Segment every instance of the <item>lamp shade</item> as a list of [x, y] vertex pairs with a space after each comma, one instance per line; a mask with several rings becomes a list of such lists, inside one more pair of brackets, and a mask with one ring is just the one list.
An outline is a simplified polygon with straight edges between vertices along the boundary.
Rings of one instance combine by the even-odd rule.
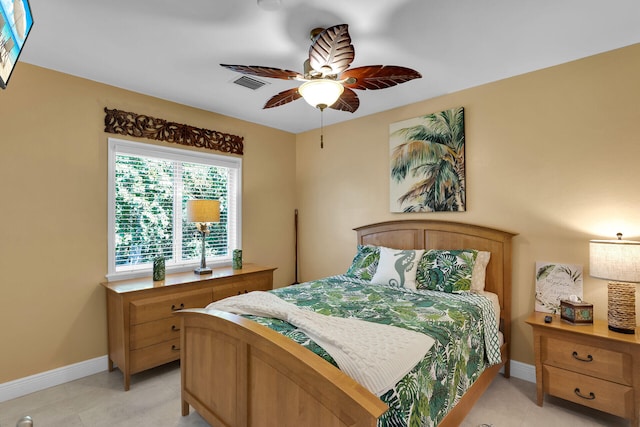
[[204, 223], [219, 222], [220, 216], [220, 204], [218, 200], [203, 199], [187, 200], [187, 220], [190, 222]]
[[590, 276], [597, 278], [614, 281], [632, 283], [640, 283], [640, 242], [636, 241], [621, 240], [621, 233], [618, 240], [590, 240]]
[[344, 88], [342, 84], [334, 80], [328, 79], [316, 79], [303, 83], [298, 89], [298, 91], [302, 96], [311, 106], [323, 109], [335, 103], [344, 91]]

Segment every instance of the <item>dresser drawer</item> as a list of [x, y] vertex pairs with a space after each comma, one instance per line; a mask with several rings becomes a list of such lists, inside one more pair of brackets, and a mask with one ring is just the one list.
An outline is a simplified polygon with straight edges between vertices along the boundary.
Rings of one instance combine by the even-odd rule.
[[622, 384], [632, 385], [632, 357], [628, 354], [619, 352], [551, 337], [542, 337], [542, 364], [550, 365]]
[[204, 307], [213, 301], [212, 290], [210, 289], [176, 293], [169, 295], [154, 297], [132, 301], [130, 308], [130, 323], [134, 325], [165, 318], [171, 317], [173, 312], [185, 308], [193, 308]]
[[130, 332], [130, 348], [133, 350], [160, 343], [164, 341], [179, 339], [180, 335], [180, 319], [175, 316], [155, 321], [132, 325]]
[[134, 350], [130, 352], [130, 359], [131, 373], [135, 373], [179, 359], [180, 357], [180, 338]]
[[231, 284], [220, 285], [213, 288], [213, 294], [214, 300], [219, 300], [227, 297], [255, 291], [266, 291], [272, 289], [272, 277], [263, 274], [259, 275], [255, 275], [235, 281]]
[[627, 386], [603, 380], [589, 376], [551, 366], [543, 366], [543, 377], [544, 391], [551, 395], [622, 417], [633, 418], [634, 398], [633, 388]]

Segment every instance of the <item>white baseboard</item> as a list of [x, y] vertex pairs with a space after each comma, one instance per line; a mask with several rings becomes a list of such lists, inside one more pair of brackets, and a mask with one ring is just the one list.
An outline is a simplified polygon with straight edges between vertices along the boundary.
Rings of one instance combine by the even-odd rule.
[[510, 376], [518, 378], [529, 382], [536, 383], [535, 366], [512, 360], [510, 363]]
[[[41, 390], [101, 372], [107, 370], [108, 360], [107, 355], [81, 362], [5, 383], [0, 384], [0, 403]], [[535, 382], [535, 366], [526, 364], [516, 361], [511, 361], [511, 376], [531, 382]]]
[[108, 358], [106, 355], [95, 358], [34, 375], [8, 382], [0, 384], [0, 402], [3, 402], [38, 391], [107, 370], [108, 362]]

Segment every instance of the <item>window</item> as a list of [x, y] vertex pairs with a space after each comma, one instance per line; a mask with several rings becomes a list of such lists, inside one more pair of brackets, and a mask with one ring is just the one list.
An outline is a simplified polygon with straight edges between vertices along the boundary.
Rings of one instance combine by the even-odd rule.
[[216, 199], [220, 201], [220, 223], [209, 224], [211, 232], [206, 238], [206, 254], [208, 267], [231, 262], [232, 250], [240, 247], [241, 237], [241, 158], [144, 144], [109, 138], [109, 187], [108, 192], [109, 264], [107, 278], [111, 280], [150, 275], [154, 258], [161, 255], [165, 257], [166, 272], [187, 270], [199, 265], [201, 254], [201, 240], [194, 224], [186, 221], [186, 201], [190, 199]]

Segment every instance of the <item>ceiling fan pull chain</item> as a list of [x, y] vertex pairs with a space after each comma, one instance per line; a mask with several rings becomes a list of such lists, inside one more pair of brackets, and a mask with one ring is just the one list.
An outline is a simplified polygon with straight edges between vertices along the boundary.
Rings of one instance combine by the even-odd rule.
[[321, 113], [321, 136], [320, 134], [321, 149], [323, 149], [323, 133], [324, 129], [323, 118], [323, 113], [324, 109], [322, 108], [320, 109]]

